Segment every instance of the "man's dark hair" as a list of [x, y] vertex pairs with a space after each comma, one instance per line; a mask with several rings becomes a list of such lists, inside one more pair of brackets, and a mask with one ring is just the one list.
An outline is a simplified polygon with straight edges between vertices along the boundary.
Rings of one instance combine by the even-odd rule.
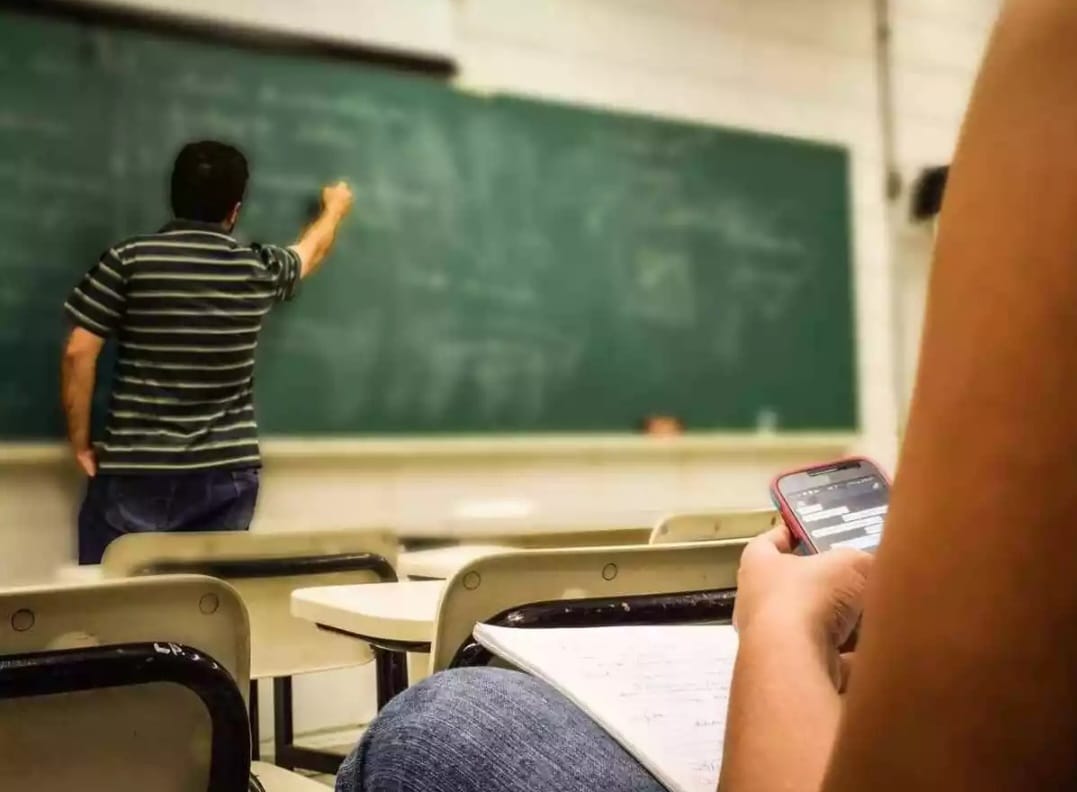
[[186, 144], [176, 158], [171, 181], [171, 202], [174, 216], [179, 219], [209, 222], [225, 222], [237, 203], [242, 202], [249, 176], [247, 160], [239, 150], [232, 146], [214, 141], [201, 141]]

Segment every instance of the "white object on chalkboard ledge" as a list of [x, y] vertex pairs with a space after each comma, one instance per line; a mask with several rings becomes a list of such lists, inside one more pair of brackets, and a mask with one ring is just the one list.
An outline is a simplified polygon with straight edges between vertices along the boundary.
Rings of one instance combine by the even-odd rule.
[[769, 435], [773, 435], [777, 433], [779, 425], [779, 416], [777, 412], [770, 408], [763, 408], [757, 414], [756, 424], [758, 433]]

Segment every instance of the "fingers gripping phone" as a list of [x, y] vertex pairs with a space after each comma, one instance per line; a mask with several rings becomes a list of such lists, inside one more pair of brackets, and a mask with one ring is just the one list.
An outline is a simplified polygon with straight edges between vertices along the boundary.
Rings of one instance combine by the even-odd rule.
[[847, 547], [873, 552], [878, 548], [889, 503], [889, 480], [876, 464], [865, 458], [852, 458], [780, 474], [772, 483], [771, 496], [786, 524], [810, 553], [817, 553], [838, 547]]

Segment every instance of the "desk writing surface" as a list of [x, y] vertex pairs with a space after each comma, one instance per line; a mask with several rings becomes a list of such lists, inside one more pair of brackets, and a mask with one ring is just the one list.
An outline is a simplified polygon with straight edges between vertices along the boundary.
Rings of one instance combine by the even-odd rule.
[[445, 585], [445, 581], [404, 581], [406, 582], [316, 587], [296, 590], [292, 595], [292, 615], [321, 625], [368, 638], [417, 643], [431, 641], [440, 600]]

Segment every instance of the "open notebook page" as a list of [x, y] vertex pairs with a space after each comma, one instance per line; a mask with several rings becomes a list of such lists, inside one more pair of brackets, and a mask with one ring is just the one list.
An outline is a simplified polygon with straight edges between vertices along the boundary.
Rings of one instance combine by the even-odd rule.
[[550, 684], [574, 702], [644, 765], [661, 783], [674, 792], [715, 792], [719, 775], [731, 677], [738, 643], [733, 627], [714, 625], [643, 626], [553, 629], [517, 629], [478, 624], [474, 633], [477, 640], [493, 653]]

